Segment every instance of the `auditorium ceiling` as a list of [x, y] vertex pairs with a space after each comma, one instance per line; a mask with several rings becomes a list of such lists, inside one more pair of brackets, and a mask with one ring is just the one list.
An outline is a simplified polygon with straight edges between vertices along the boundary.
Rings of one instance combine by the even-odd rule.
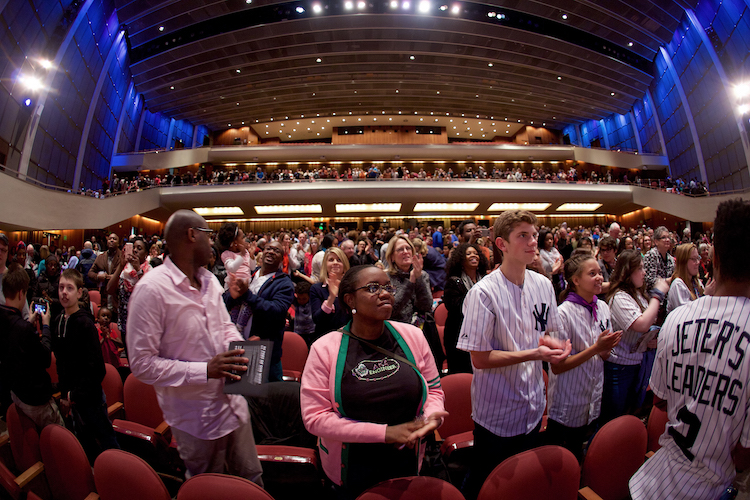
[[[272, 121], [348, 115], [407, 115], [479, 118], [560, 128], [567, 124], [628, 112], [636, 99], [641, 98], [653, 79], [653, 60], [660, 46], [669, 42], [686, 8], [694, 8], [696, 0], [621, 1], [545, 0], [477, 2], [424, 0], [309, 0], [286, 2], [270, 0], [116, 0], [120, 22], [127, 26], [131, 68], [137, 91], [143, 95], [149, 110], [218, 130], [245, 125], [260, 127]], [[306, 139], [302, 134], [289, 139]]]

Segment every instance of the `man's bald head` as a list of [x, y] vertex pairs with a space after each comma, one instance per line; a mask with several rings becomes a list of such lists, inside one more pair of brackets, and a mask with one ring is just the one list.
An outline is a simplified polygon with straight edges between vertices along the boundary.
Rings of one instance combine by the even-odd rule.
[[84, 249], [92, 249], [93, 251], [93, 246], [91, 242], [89, 241], [85, 241], [84, 244]]
[[188, 240], [188, 229], [192, 227], [207, 227], [206, 221], [198, 214], [191, 210], [177, 210], [168, 220], [165, 226], [165, 238], [169, 247], [173, 250], [184, 245]]

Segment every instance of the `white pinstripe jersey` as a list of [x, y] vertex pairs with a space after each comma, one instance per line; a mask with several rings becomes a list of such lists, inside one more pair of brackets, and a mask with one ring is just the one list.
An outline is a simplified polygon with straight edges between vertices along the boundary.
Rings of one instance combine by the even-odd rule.
[[750, 423], [747, 418], [749, 402], [750, 355], [750, 300], [742, 297], [714, 297], [706, 296], [678, 308], [668, 316], [660, 333], [656, 358], [651, 377], [651, 388], [658, 397], [667, 401], [669, 422], [659, 442], [663, 447], [636, 472], [629, 482], [633, 499], [717, 499], [735, 476], [735, 468], [731, 453], [738, 443], [744, 447], [750, 447]]
[[[546, 277], [534, 272], [526, 270], [522, 289], [505, 278], [499, 268], [481, 280], [469, 290], [463, 306], [464, 319], [456, 348], [466, 351], [489, 351], [493, 350], [518, 351], [537, 348], [539, 339], [548, 330], [562, 331], [563, 327], [558, 314], [552, 284]], [[476, 423], [498, 436], [507, 437], [525, 434], [533, 430], [541, 420], [546, 402], [541, 361], [529, 361], [501, 368], [475, 369], [472, 384], [472, 417]]]
[[[577, 367], [556, 376], [550, 369], [548, 393], [548, 417], [568, 427], [579, 427], [589, 424], [600, 415], [603, 381], [603, 361], [600, 356], [596, 355]], [[564, 302], [557, 308], [566, 333], [572, 344], [571, 355], [579, 353], [595, 344], [601, 333], [610, 328], [610, 309], [603, 300], [597, 300], [597, 320], [593, 320], [593, 315], [584, 307], [569, 301]]]

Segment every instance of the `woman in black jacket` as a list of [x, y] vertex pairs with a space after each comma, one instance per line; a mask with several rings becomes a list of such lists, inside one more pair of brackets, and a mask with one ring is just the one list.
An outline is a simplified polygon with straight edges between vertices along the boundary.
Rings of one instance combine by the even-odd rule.
[[470, 353], [456, 349], [456, 345], [464, 317], [462, 311], [463, 302], [470, 288], [480, 279], [486, 275], [489, 267], [488, 261], [477, 244], [469, 243], [463, 243], [452, 252], [446, 267], [446, 274], [447, 278], [443, 298], [448, 314], [445, 325], [444, 336], [444, 343], [449, 373], [472, 373]]

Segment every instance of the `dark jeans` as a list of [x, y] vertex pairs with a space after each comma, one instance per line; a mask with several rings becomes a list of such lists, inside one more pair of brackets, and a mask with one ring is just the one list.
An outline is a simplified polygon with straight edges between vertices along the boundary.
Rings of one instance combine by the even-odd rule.
[[120, 449], [115, 434], [108, 416], [104, 393], [102, 390], [101, 400], [94, 402], [74, 402], [71, 408], [72, 410], [75, 429], [76, 434], [92, 464], [97, 456], [106, 449]]
[[275, 363], [271, 364], [269, 372], [269, 382], [274, 382], [283, 381], [283, 372], [282, 363], [280, 360]]
[[541, 420], [532, 431], [527, 434], [505, 437], [498, 436], [479, 425], [475, 423], [473, 452], [474, 456], [473, 464], [466, 481], [464, 493], [467, 500], [476, 498], [484, 482], [494, 468], [505, 460], [517, 454], [537, 447], [541, 444], [539, 440]]
[[596, 428], [597, 420], [591, 424], [575, 428], [566, 426], [549, 418], [547, 428], [544, 434], [545, 442], [548, 444], [564, 447], [570, 451], [575, 455], [579, 462], [582, 462], [583, 456], [583, 444], [590, 432]]
[[601, 425], [613, 419], [631, 412], [635, 410], [639, 388], [639, 379], [640, 365], [621, 365], [604, 361], [604, 377], [601, 410]]

